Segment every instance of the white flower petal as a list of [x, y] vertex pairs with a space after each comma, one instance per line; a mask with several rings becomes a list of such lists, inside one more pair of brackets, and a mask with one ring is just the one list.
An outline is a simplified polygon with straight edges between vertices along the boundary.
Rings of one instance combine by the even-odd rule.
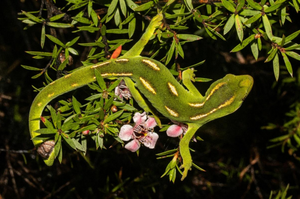
[[144, 145], [149, 148], [152, 149], [154, 148], [159, 137], [157, 133], [153, 132], [154, 133], [150, 132], [144, 139], [145, 139], [143, 142]]
[[127, 141], [131, 139], [133, 135], [133, 127], [130, 125], [123, 125], [120, 130], [119, 135], [120, 139], [124, 141]]
[[148, 117], [147, 121], [144, 123], [146, 123], [146, 127], [149, 128], [154, 128], [157, 124], [154, 118], [152, 117]]
[[182, 130], [181, 126], [174, 124], [170, 126], [167, 130], [167, 132], [166, 132], [169, 137], [177, 137], [183, 133], [183, 128]]
[[133, 120], [136, 124], [136, 126], [141, 124], [141, 123], [145, 122], [145, 121], [147, 118], [146, 112], [144, 112], [141, 114], [138, 112], [136, 112], [133, 118]]
[[132, 152], [136, 152], [140, 147], [140, 144], [138, 140], [134, 139], [133, 140], [126, 144], [125, 147], [126, 149]]

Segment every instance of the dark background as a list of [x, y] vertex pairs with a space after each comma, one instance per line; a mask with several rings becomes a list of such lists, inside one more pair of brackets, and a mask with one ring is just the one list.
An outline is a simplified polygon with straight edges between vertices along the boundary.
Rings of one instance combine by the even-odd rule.
[[[30, 50], [41, 50], [39, 45], [40, 29], [34, 27], [24, 31], [24, 25], [16, 18], [21, 10], [30, 11], [39, 9], [40, 2], [33, 0], [0, 0], [0, 6], [0, 182], [0, 198], [135, 198], [268, 198], [271, 190], [279, 190], [285, 188], [289, 183], [290, 189], [287, 194], [300, 199], [299, 182], [299, 162], [286, 151], [282, 154], [280, 146], [275, 148], [267, 149], [270, 144], [269, 140], [283, 133], [277, 130], [269, 131], [260, 128], [271, 122], [281, 125], [286, 119], [284, 115], [297, 94], [294, 88], [284, 87], [280, 90], [275, 81], [271, 64], [262, 64], [266, 57], [261, 56], [258, 62], [253, 61], [249, 50], [242, 51], [242, 56], [244, 60], [228, 52], [237, 44], [236, 40], [220, 41], [215, 42], [207, 38], [198, 42], [184, 46], [186, 56], [184, 61], [187, 66], [205, 59], [206, 63], [198, 69], [198, 76], [217, 79], [228, 73], [252, 75], [255, 81], [253, 89], [241, 108], [230, 116], [213, 121], [200, 129], [198, 133], [205, 141], [190, 144], [197, 151], [192, 154], [195, 163], [204, 168], [206, 173], [193, 169], [182, 183], [179, 176], [175, 184], [168, 181], [168, 177], [160, 178], [170, 159], [157, 160], [155, 154], [174, 147], [174, 140], [167, 138], [164, 133], [160, 134], [161, 139], [155, 150], [140, 149], [140, 157], [117, 146], [107, 150], [89, 151], [88, 155], [91, 165], [78, 154], [73, 154], [71, 161], [66, 157], [60, 165], [57, 161], [52, 167], [45, 166], [40, 158], [36, 156], [36, 151], [31, 142], [27, 123], [29, 109], [35, 94], [31, 85], [41, 85], [41, 81], [30, 79], [35, 74], [22, 68], [21, 64], [39, 67], [43, 63], [32, 59], [25, 51]], [[299, 15], [292, 13], [294, 23], [288, 23], [284, 30], [289, 34], [299, 29]], [[197, 84], [202, 92], [206, 90], [210, 83]], [[295, 62], [293, 71], [297, 71], [299, 63]]]

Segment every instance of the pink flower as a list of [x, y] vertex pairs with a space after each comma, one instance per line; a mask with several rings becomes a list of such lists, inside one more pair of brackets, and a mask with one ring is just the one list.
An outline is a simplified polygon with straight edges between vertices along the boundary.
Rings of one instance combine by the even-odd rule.
[[181, 123], [175, 122], [174, 123], [176, 124], [171, 125], [167, 130], [166, 132], [169, 137], [177, 137], [186, 132], [187, 130], [187, 125]]
[[115, 95], [121, 97], [119, 98], [123, 99], [123, 97], [127, 100], [131, 98], [131, 94], [130, 91], [123, 80], [119, 83], [119, 84], [115, 89]]
[[126, 144], [124, 147], [132, 152], [136, 152], [140, 147], [140, 143], [149, 148], [152, 149], [155, 147], [158, 137], [159, 137], [157, 133], [153, 132], [153, 129], [157, 124], [154, 118], [150, 117], [147, 118], [147, 116], [145, 112], [141, 114], [136, 112], [133, 118], [135, 125], [133, 128], [131, 125], [123, 125], [120, 130], [119, 135], [120, 139], [124, 141], [127, 141], [132, 140]]

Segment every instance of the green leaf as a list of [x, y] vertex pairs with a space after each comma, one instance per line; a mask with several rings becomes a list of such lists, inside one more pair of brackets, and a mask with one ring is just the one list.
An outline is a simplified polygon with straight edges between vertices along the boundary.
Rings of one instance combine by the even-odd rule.
[[270, 52], [272, 52], [270, 54], [265, 61], [265, 63], [271, 61], [274, 57], [276, 54], [278, 50], [277, 48], [272, 48]]
[[245, 4], [245, 0], [239, 0], [237, 5], [236, 10], [238, 12], [243, 8]]
[[96, 27], [88, 26], [82, 26], [80, 27], [76, 27], [80, 30], [76, 31], [73, 31], [74, 33], [80, 31], [89, 31], [91, 33], [98, 32], [100, 28]]
[[259, 14], [257, 14], [248, 19], [244, 24], [251, 24], [258, 20], [262, 15], [260, 12]]
[[249, 9], [243, 9], [239, 14], [243, 16], [253, 16], [261, 13], [261, 11]]
[[72, 19], [78, 22], [89, 25], [91, 24], [91, 21], [87, 18], [80, 16], [74, 16], [76, 17], [72, 17]]
[[196, 35], [190, 34], [179, 34], [175, 35], [178, 36], [176, 37], [182, 40], [191, 41], [191, 42], [194, 41], [202, 39], [202, 37]]
[[127, 7], [125, 1], [126, 0], [119, 0], [121, 11], [125, 18], [127, 15]]
[[169, 63], [173, 56], [175, 48], [175, 44], [176, 42], [174, 38], [173, 39], [173, 40], [170, 48], [168, 52], [167, 53], [167, 58], [165, 64], [166, 65]]
[[287, 43], [291, 41], [295, 38], [300, 34], [300, 30], [297, 31], [291, 34], [285, 38], [285, 43]]
[[226, 23], [224, 27], [224, 32], [223, 33], [224, 35], [228, 33], [232, 28], [235, 22], [234, 17], [236, 15], [232, 14], [231, 15]]
[[49, 17], [49, 21], [52, 21], [50, 22], [58, 20], [64, 17], [65, 15], [65, 13], [61, 13], [63, 14], [59, 14], [54, 16], [50, 18]]
[[222, 3], [224, 7], [228, 10], [233, 13], [235, 13], [235, 9], [236, 10], [232, 3], [230, 3], [230, 2], [226, 0], [222, 0]]
[[112, 96], [111, 98], [107, 100], [106, 98], [105, 100], [105, 104], [103, 108], [106, 112], [112, 105], [114, 100], [114, 99]]
[[106, 86], [106, 84], [102, 76], [101, 77], [101, 73], [97, 70], [95, 70], [95, 74], [96, 78], [98, 84], [102, 90], [102, 91], [107, 89]]
[[243, 31], [243, 26], [241, 21], [239, 15], [235, 15], [235, 24], [238, 37], [241, 42], [243, 41], [244, 32]]
[[[112, 0], [112, 1], [107, 11], [107, 16], [111, 16], [116, 8], [118, 3], [118, 0]], [[106, 22], [108, 22], [107, 20]]]
[[262, 17], [265, 30], [267, 35], [270, 40], [272, 40], [273, 37], [271, 25], [269, 20], [267, 16], [268, 15], [263, 15]]
[[115, 83], [111, 84], [107, 90], [109, 92], [113, 91], [115, 88], [116, 87], [117, 87], [122, 80], [121, 78], [119, 79], [113, 82]]
[[36, 23], [41, 23], [45, 20], [39, 18], [35, 16], [30, 13], [23, 11], [21, 12], [27, 16], [27, 17], [33, 21], [38, 22]]
[[253, 8], [257, 10], [262, 10], [262, 6], [261, 5], [257, 3], [252, 0], [247, 0], [247, 3]]
[[273, 60], [273, 70], [276, 81], [278, 81], [279, 77], [280, 66], [279, 61], [279, 57], [277, 53], [276, 54]]
[[184, 60], [184, 52], [180, 43], [181, 42], [177, 43], [176, 41], [175, 45], [176, 43], [176, 51]]
[[280, 11], [281, 21], [282, 25], [284, 25], [286, 18], [287, 14], [286, 11], [286, 7], [283, 7]]
[[120, 115], [125, 111], [121, 110], [115, 113], [110, 115], [106, 118], [105, 119], [103, 123], [105, 124], [110, 122], [111, 121], [112, 121], [118, 118], [119, 116], [120, 118]]
[[261, 52], [262, 48], [262, 44], [261, 39], [259, 36], [257, 39], [258, 48]]
[[44, 73], [42, 72], [39, 73], [31, 77], [33, 79], [35, 79], [39, 77]]
[[26, 20], [22, 20], [22, 23], [25, 23], [29, 25], [30, 26], [37, 24], [37, 23], [32, 21], [28, 19], [24, 19]]
[[74, 55], [78, 55], [80, 53], [76, 52], [78, 51], [73, 48], [69, 47], [67, 49], [70, 53]]
[[65, 59], [59, 66], [57, 70], [59, 71], [63, 71], [65, 69], [68, 62], [68, 59]]
[[230, 51], [231, 52], [237, 52], [243, 49], [244, 48], [251, 42], [255, 39], [255, 34], [250, 35], [249, 37], [242, 41], [243, 42], [239, 44]]
[[43, 69], [38, 68], [25, 65], [21, 65], [22, 67], [28, 70], [37, 71], [42, 71]]
[[117, 8], [114, 14], [114, 20], [116, 25], [117, 25], [118, 27], [121, 22], [121, 17], [120, 13], [119, 8]]
[[65, 47], [65, 46], [60, 40], [55, 37], [51, 35], [46, 34], [47, 38], [49, 39], [56, 44], [60, 46]]
[[135, 17], [129, 22], [128, 27], [128, 35], [130, 39], [133, 35], [135, 31], [136, 25], [136, 18]]
[[61, 28], [69, 28], [73, 27], [73, 24], [62, 23], [54, 22], [48, 22], [45, 24], [52, 27]]
[[117, 34], [127, 34], [128, 33], [128, 29], [108, 29], [107, 28], [106, 33]]
[[73, 108], [76, 113], [77, 114], [81, 114], [81, 110], [80, 109], [81, 106], [80, 102], [78, 102], [76, 98], [73, 96], [72, 97], [72, 102]]
[[60, 153], [61, 151], [62, 153], [61, 148], [61, 135], [58, 135], [57, 140], [55, 144], [54, 150], [55, 154], [55, 158], [57, 158]]
[[135, 8], [134, 11], [138, 12], [143, 11], [150, 9], [153, 5], [154, 2], [153, 1], [149, 1], [149, 2], [143, 4]]
[[68, 10], [69, 11], [77, 9], [82, 7], [88, 4], [88, 1], [83, 1], [81, 2], [80, 2], [71, 6]]
[[91, 17], [93, 22], [96, 28], [97, 26], [98, 28], [98, 23], [99, 21], [97, 13], [93, 10], [91, 12]]
[[291, 76], [292, 78], [293, 76], [293, 71], [292, 66], [286, 54], [287, 53], [281, 52], [285, 65], [288, 71]]
[[193, 5], [192, 0], [184, 0], [185, 4], [187, 7], [189, 11], [193, 10]]
[[264, 10], [265, 13], [269, 13], [274, 11], [280, 7], [284, 1], [280, 3], [277, 3], [280, 1], [275, 1], [277, 2], [273, 5], [265, 9]]
[[[218, 32], [214, 29], [210, 28], [212, 27], [207, 26], [206, 30], [207, 28], [209, 31], [223, 40], [226, 41], [226, 39]], [[211, 38], [213, 38], [212, 36]]]
[[45, 42], [45, 24], [43, 24], [41, 32], [41, 48], [43, 49]]
[[52, 55], [52, 53], [51, 52], [47, 52], [33, 51], [24, 51], [27, 53], [31, 55], [40, 56], [47, 57], [51, 57]]
[[197, 63], [190, 66], [187, 67], [189, 68], [194, 68], [200, 65], [204, 64], [205, 60], [203, 61], [201, 61]]
[[57, 133], [57, 129], [46, 128], [42, 128], [37, 130], [34, 132], [41, 134], [56, 134]]
[[72, 139], [69, 137], [64, 136], [66, 134], [62, 134], [63, 136], [62, 136], [64, 140], [67, 144], [67, 145], [71, 147], [72, 149], [77, 150], [77, 148]]
[[251, 45], [251, 50], [253, 55], [256, 61], [258, 59], [259, 51], [258, 50], [258, 46], [256, 42], [253, 42]]
[[133, 10], [134, 10], [139, 6], [131, 0], [126, 0], [126, 2], [128, 6], [129, 7]]
[[300, 55], [297, 53], [293, 51], [286, 51], [285, 53], [289, 56], [299, 61], [300, 61]]

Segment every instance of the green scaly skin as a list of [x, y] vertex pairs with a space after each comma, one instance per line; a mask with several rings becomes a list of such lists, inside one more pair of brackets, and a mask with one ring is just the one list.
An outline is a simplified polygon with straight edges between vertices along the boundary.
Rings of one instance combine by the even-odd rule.
[[[166, 117], [174, 121], [188, 124], [188, 130], [180, 142], [180, 151], [183, 161], [182, 168], [184, 169], [182, 179], [184, 179], [192, 165], [192, 160], [189, 148], [189, 143], [196, 132], [201, 126], [210, 121], [227, 115], [232, 113], [240, 107], [244, 99], [251, 90], [253, 83], [253, 78], [247, 75], [237, 76], [229, 74], [213, 83], [209, 88], [203, 97], [192, 83], [194, 74], [192, 68], [183, 72], [183, 83], [187, 89], [180, 84], [163, 64], [153, 59], [140, 56], [142, 50], [154, 33], [157, 27], [161, 25], [161, 21], [163, 17], [161, 12], [153, 18], [141, 39], [122, 57], [93, 65], [82, 67], [72, 73], [57, 80], [48, 85], [37, 95], [32, 104], [29, 116], [29, 128], [32, 139], [40, 134], [35, 131], [40, 130], [40, 119], [45, 106], [53, 99], [63, 94], [88, 84], [95, 81], [95, 70], [98, 70], [104, 78], [109, 77], [122, 77], [133, 94], [133, 96], [140, 106], [147, 112], [152, 112], [145, 102], [142, 96], [139, 92], [143, 94], [156, 110]], [[44, 160], [47, 165], [52, 165], [55, 158], [54, 149], [48, 158]], [[42, 140], [33, 140], [33, 144], [37, 146], [41, 144]], [[156, 118], [159, 124], [159, 117], [154, 117]]]

